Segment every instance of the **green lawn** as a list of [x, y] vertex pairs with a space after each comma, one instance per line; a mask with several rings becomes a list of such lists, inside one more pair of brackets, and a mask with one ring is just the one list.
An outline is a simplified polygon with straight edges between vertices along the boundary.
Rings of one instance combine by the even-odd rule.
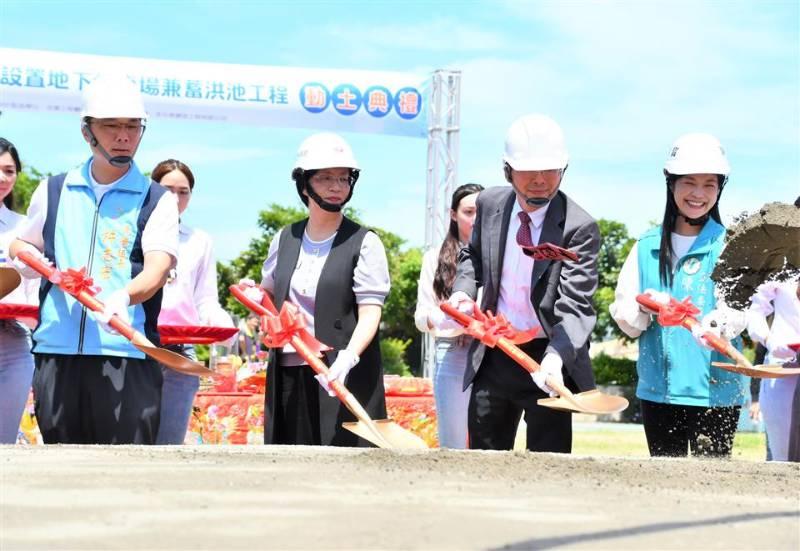
[[[643, 428], [641, 431], [575, 431], [573, 439], [573, 454], [604, 456], [649, 457]], [[733, 458], [737, 460], [754, 461], [764, 461], [766, 453], [764, 433], [737, 433], [734, 441]]]
[[[573, 434], [573, 453], [581, 455], [629, 457], [636, 457], [647, 458], [649, 455], [643, 428], [639, 426], [629, 430], [586, 430], [582, 427], [577, 427]], [[741, 432], [736, 434], [734, 442], [733, 459], [748, 461], [765, 461], [766, 453], [765, 435], [761, 433], [747, 433]], [[521, 450], [525, 448], [525, 442], [524, 423], [522, 423], [515, 442], [515, 449]]]

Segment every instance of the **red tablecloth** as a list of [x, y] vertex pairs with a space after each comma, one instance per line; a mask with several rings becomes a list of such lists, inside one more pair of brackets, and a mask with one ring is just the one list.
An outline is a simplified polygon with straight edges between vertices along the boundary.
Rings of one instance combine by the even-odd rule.
[[[264, 412], [264, 394], [201, 392], [196, 397], [186, 439], [186, 444], [263, 444]], [[435, 406], [433, 396], [387, 396], [386, 399], [389, 418], [420, 436], [430, 447], [438, 446]]]

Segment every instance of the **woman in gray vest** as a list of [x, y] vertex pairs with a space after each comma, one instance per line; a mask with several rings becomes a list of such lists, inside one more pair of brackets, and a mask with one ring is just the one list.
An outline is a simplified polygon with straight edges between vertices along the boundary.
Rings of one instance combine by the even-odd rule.
[[[386, 413], [378, 329], [384, 301], [390, 289], [386, 251], [377, 235], [344, 216], [341, 210], [351, 197], [359, 174], [359, 167], [348, 144], [337, 134], [319, 133], [308, 137], [300, 146], [292, 176], [301, 199], [308, 208], [308, 218], [284, 228], [273, 238], [262, 271], [261, 289], [269, 294], [279, 309], [287, 299], [305, 315], [309, 331], [332, 349], [326, 355], [331, 378], [342, 381], [373, 418], [386, 418]], [[356, 420], [329, 392], [328, 381], [317, 376], [290, 345], [278, 351], [271, 350], [268, 369], [264, 435], [266, 444], [365, 446], [369, 444], [341, 427], [342, 422]]]

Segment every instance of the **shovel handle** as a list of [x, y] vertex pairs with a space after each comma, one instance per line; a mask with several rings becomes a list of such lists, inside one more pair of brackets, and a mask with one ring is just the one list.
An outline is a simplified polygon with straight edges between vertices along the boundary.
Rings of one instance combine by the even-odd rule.
[[[277, 316], [279, 311], [266, 293], [261, 302], [257, 303], [246, 296], [241, 286], [232, 284], [229, 289], [236, 299], [253, 312], [261, 316]], [[297, 352], [317, 374], [321, 374], [328, 378], [329, 370], [325, 364], [306, 344], [300, 337], [295, 335], [290, 342]], [[368, 416], [361, 406], [339, 380], [329, 381], [329, 385], [340, 401], [359, 419]]]
[[[540, 365], [527, 354], [521, 350], [518, 346], [505, 337], [499, 337], [496, 346], [527, 371], [532, 374], [540, 370]], [[547, 377], [546, 384], [560, 396], [572, 404], [573, 407], [579, 411], [584, 411], [585, 409], [577, 400], [572, 392], [565, 386], [557, 381], [552, 377]], [[448, 303], [442, 303], [440, 306], [441, 310], [466, 327], [470, 324], [475, 319], [460, 311]]]
[[[710, 346], [718, 352], [749, 368], [753, 367], [752, 363], [738, 350], [733, 346], [731, 342], [711, 332], [704, 332], [703, 337]], [[636, 298], [637, 302], [651, 311], [660, 312], [663, 304], [653, 299], [646, 294], [639, 294]], [[699, 321], [695, 317], [687, 316], [681, 320], [681, 326], [691, 331], [692, 329], [701, 325]]]
[[[53, 276], [56, 272], [55, 268], [45, 263], [27, 251], [22, 251], [17, 255], [20, 259], [43, 276], [49, 281], [52, 281]], [[91, 310], [96, 312], [100, 312], [104, 310], [104, 304], [88, 292], [84, 290], [72, 296], [80, 303]], [[109, 325], [128, 340], [132, 340], [136, 331], [131, 325], [123, 321], [116, 315], [109, 320]]]
[[[329, 376], [329, 369], [325, 364], [298, 335], [294, 335], [290, 342], [297, 352], [317, 374], [323, 375], [328, 379], [329, 385], [339, 400], [357, 419], [368, 427], [377, 441], [382, 443], [383, 447], [392, 447], [375, 426], [374, 422], [366, 411], [353, 394], [338, 380], [330, 381]], [[253, 312], [262, 316], [278, 316], [278, 310], [266, 292], [263, 296], [261, 303], [257, 303], [246, 296], [242, 288], [238, 285], [230, 285], [229, 290], [240, 302]]]

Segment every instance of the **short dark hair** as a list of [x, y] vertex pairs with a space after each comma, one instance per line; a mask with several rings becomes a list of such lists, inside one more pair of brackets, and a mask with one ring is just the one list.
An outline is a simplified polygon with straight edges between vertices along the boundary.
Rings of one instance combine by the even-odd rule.
[[153, 170], [151, 177], [155, 182], [160, 183], [163, 177], [167, 174], [175, 170], [180, 171], [187, 178], [191, 190], [193, 190], [195, 180], [192, 172], [186, 164], [178, 160], [172, 159], [168, 159], [159, 163]]
[[[22, 171], [22, 167], [19, 155], [17, 149], [11, 142], [4, 138], [0, 137], [0, 155], [7, 153], [9, 153], [15, 165], [16, 171], [18, 174]], [[14, 204], [13, 189], [4, 199], [3, 201], [7, 208], [12, 209]]]

